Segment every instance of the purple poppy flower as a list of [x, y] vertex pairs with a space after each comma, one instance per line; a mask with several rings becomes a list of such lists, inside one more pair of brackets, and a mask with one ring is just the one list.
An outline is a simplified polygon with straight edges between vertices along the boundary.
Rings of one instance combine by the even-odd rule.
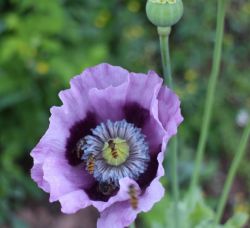
[[161, 78], [151, 70], [148, 74], [130, 73], [122, 68], [105, 64], [101, 64], [92, 68], [88, 68], [81, 74], [73, 78], [70, 83], [71, 88], [58, 93], [63, 105], [59, 107], [52, 107], [49, 128], [31, 154], [34, 160], [34, 165], [31, 171], [32, 177], [43, 190], [50, 193], [50, 202], [60, 201], [64, 213], [73, 213], [92, 204], [101, 213], [97, 225], [99, 227], [125, 227], [132, 223], [140, 211], [149, 211], [155, 203], [159, 201], [164, 195], [164, 189], [159, 180], [164, 174], [164, 170], [162, 164], [167, 143], [170, 138], [176, 134], [178, 125], [184, 120], [180, 113], [180, 102], [178, 98], [171, 90], [164, 86]]

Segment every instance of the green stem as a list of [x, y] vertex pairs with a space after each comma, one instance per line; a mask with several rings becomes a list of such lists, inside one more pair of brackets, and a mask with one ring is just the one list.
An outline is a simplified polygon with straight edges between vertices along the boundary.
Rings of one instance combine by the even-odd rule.
[[172, 147], [171, 152], [171, 161], [172, 165], [171, 169], [172, 177], [172, 189], [174, 197], [174, 203], [175, 221], [175, 227], [178, 228], [179, 228], [179, 212], [178, 207], [179, 197], [179, 193], [178, 176], [178, 169], [177, 171], [178, 163], [178, 158], [177, 154], [178, 146], [178, 139], [176, 135], [170, 142]]
[[160, 42], [161, 51], [162, 65], [163, 69], [164, 79], [165, 84], [169, 86], [171, 88], [173, 88], [172, 78], [171, 63], [170, 57], [169, 42], [169, 37], [171, 30], [171, 28], [169, 27], [158, 27], [158, 31]]
[[[164, 77], [164, 81], [169, 87], [173, 89], [172, 77], [171, 66], [170, 54], [169, 45], [169, 36], [171, 31], [171, 27], [158, 27], [158, 31], [160, 42], [161, 52], [163, 71]], [[179, 196], [178, 175], [177, 171], [178, 163], [178, 158], [177, 154], [178, 142], [177, 136], [171, 140], [170, 145], [171, 168], [172, 184], [172, 189], [174, 198], [175, 212], [175, 227], [178, 228], [179, 218], [178, 206]]]
[[215, 95], [216, 86], [218, 78], [220, 66], [221, 58], [222, 47], [224, 28], [225, 15], [226, 1], [228, 0], [218, 0], [217, 22], [216, 29], [216, 35], [214, 51], [213, 58], [212, 68], [208, 86], [203, 119], [201, 133], [198, 144], [196, 156], [195, 165], [193, 176], [191, 181], [190, 190], [191, 192], [196, 187], [199, 181], [199, 177], [201, 169], [201, 165], [204, 155], [205, 146], [207, 141], [208, 132], [211, 119], [212, 111]]
[[220, 222], [225, 206], [226, 202], [228, 198], [229, 192], [230, 190], [237, 171], [237, 170], [246, 150], [247, 145], [250, 135], [250, 120], [249, 122], [243, 133], [239, 146], [234, 158], [228, 174], [227, 177], [224, 187], [219, 203], [215, 219], [216, 224], [218, 224]]

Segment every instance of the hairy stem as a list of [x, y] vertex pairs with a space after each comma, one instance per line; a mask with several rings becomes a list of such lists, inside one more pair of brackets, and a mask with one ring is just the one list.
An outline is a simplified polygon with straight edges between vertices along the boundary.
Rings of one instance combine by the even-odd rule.
[[166, 28], [158, 27], [158, 32], [160, 41], [160, 45], [162, 62], [163, 72], [164, 76], [164, 80], [165, 84], [169, 86], [171, 88], [173, 88], [172, 77], [171, 62], [170, 58], [169, 41], [169, 37], [171, 30], [171, 28], [167, 27]]
[[[166, 85], [173, 89], [172, 75], [171, 66], [170, 54], [169, 45], [169, 36], [171, 31], [171, 27], [161, 28], [163, 27], [158, 27], [158, 31], [160, 42], [161, 51], [162, 63], [164, 77], [164, 81]], [[178, 158], [177, 153], [178, 143], [177, 136], [171, 140], [170, 145], [170, 152], [171, 166], [172, 186], [172, 190], [174, 198], [175, 212], [175, 220], [174, 218], [175, 224], [175, 228], [178, 228], [179, 217], [178, 206], [179, 196], [178, 175], [177, 171], [178, 163]]]
[[201, 164], [203, 160], [205, 147], [207, 140], [208, 132], [212, 114], [212, 110], [215, 96], [216, 85], [218, 80], [221, 58], [222, 47], [224, 28], [225, 15], [226, 1], [228, 0], [218, 0], [217, 20], [216, 31], [216, 35], [214, 51], [213, 58], [212, 68], [210, 77], [208, 87], [206, 98], [204, 114], [202, 124], [201, 132], [198, 144], [196, 156], [195, 165], [194, 171], [190, 186], [190, 191], [192, 191], [197, 185], [199, 181], [199, 177], [201, 169]]

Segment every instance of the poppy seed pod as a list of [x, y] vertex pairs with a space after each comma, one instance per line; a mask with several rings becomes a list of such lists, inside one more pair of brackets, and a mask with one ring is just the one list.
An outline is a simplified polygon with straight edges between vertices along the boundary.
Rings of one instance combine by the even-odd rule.
[[146, 13], [148, 18], [155, 26], [160, 27], [170, 27], [178, 22], [181, 18], [183, 14], [183, 5], [182, 0], [148, 0], [146, 6]]

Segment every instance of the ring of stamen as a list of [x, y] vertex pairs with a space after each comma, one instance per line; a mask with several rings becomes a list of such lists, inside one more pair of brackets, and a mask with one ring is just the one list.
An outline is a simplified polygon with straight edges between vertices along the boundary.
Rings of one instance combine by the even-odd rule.
[[92, 130], [92, 135], [84, 137], [85, 144], [82, 148], [83, 152], [82, 158], [86, 165], [86, 170], [91, 172], [94, 178], [100, 183], [112, 184], [113, 185], [119, 187], [119, 180], [125, 177], [128, 177], [132, 179], [137, 180], [142, 173], [144, 173], [148, 165], [150, 159], [149, 152], [149, 147], [145, 135], [142, 134], [141, 130], [134, 125], [123, 120], [114, 122], [108, 120], [106, 123], [102, 123]]

